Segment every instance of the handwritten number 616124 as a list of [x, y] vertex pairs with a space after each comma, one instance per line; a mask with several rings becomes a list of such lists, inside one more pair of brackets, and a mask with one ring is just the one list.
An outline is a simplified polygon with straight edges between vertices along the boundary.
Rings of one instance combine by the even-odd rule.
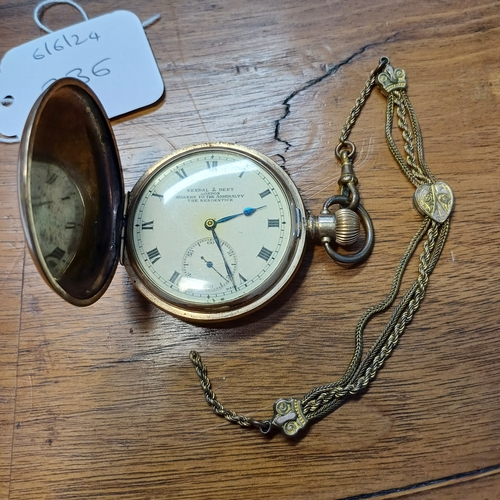
[[101, 37], [96, 32], [91, 32], [87, 38], [81, 39], [79, 35], [73, 34], [68, 36], [64, 35], [52, 42], [45, 42], [43, 46], [37, 48], [33, 54], [33, 58], [37, 60], [43, 59], [47, 56], [51, 56], [55, 53], [72, 47], [81, 45], [92, 40], [98, 42]]
[[[92, 76], [97, 77], [104, 77], [110, 74], [111, 70], [106, 67], [99, 66], [106, 61], [108, 61], [112, 58], [106, 58], [93, 65], [90, 72], [88, 72], [81, 68], [76, 68], [72, 69], [65, 74], [66, 77], [71, 77], [79, 79], [87, 84], [91, 81]], [[58, 80], [56, 78], [52, 78], [43, 84], [42, 91], [46, 89], [49, 85]]]

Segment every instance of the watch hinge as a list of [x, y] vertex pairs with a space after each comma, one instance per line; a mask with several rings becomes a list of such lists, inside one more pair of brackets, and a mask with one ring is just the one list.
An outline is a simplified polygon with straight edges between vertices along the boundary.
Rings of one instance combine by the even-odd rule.
[[121, 224], [120, 243], [119, 261], [122, 266], [124, 263], [125, 241], [126, 224], [128, 208], [130, 195], [130, 192], [126, 192], [124, 199], [124, 205]]
[[296, 235], [297, 239], [299, 239], [302, 235], [302, 214], [300, 209], [298, 208], [300, 207], [295, 207], [296, 213], [297, 222]]

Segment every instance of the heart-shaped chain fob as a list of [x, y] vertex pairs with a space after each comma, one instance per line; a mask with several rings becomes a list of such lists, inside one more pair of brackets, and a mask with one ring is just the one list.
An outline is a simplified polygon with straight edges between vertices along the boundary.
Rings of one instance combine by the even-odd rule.
[[420, 185], [415, 192], [414, 197], [414, 203], [416, 210], [424, 216], [428, 216], [439, 223], [443, 223], [450, 215], [453, 207], [454, 201], [453, 193], [449, 185], [444, 182], [439, 181], [431, 184], [427, 183]]

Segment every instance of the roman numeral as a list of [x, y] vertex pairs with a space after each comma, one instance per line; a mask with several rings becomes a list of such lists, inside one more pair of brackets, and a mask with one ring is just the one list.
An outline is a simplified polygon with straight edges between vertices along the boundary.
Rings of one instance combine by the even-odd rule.
[[263, 198], [271, 194], [270, 190], [268, 189], [264, 191], [260, 193], [259, 194], [262, 199]]
[[261, 250], [257, 256], [263, 259], [263, 260], [268, 261], [272, 254], [272, 251], [266, 248], [267, 247], [262, 247], [262, 249]]
[[268, 228], [278, 228], [280, 226], [279, 219], [268, 219]]
[[50, 254], [45, 257], [46, 261], [48, 259], [55, 259], [61, 261], [64, 256], [66, 252], [60, 248], [58, 247], [56, 247]]
[[157, 248], [155, 246], [155, 248], [147, 252], [148, 259], [150, 260], [152, 264], [155, 264], [161, 257], [161, 256]]
[[174, 284], [178, 284], [177, 283], [181, 275], [179, 272], [175, 271], [169, 280], [169, 281]]
[[47, 184], [53, 184], [56, 180], [58, 176], [56, 173], [51, 173], [53, 174], [49, 176], [46, 181]]
[[206, 161], [207, 167], [207, 168], [211, 169], [212, 168], [216, 168], [218, 165], [218, 161], [214, 160], [215, 161]]
[[178, 170], [177, 169], [176, 173], [181, 179], [185, 179], [187, 176], [187, 175], [184, 169], [182, 168]]
[[143, 222], [141, 226], [141, 229], [144, 230], [153, 230], [154, 223], [153, 219], [152, 221]]

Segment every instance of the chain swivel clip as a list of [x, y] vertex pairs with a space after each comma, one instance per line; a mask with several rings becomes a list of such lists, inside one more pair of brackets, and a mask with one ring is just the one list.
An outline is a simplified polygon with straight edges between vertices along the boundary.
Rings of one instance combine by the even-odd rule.
[[356, 187], [358, 183], [358, 180], [354, 172], [352, 161], [356, 151], [355, 146], [351, 141], [345, 140], [337, 145], [335, 151], [337, 159], [341, 162], [341, 175], [338, 181], [338, 183], [341, 189], [341, 195], [350, 197], [350, 204], [347, 208], [351, 210], [356, 210], [359, 204], [359, 193]]
[[[363, 262], [371, 253], [374, 243], [374, 231], [370, 216], [359, 202], [360, 198], [357, 188], [358, 180], [354, 172], [352, 161], [355, 155], [356, 149], [354, 144], [347, 139], [338, 144], [335, 150], [336, 155], [341, 164], [341, 175], [338, 182], [341, 189], [341, 194], [328, 198], [325, 202], [322, 210], [318, 216], [309, 216], [308, 223], [308, 230], [311, 238], [320, 244], [324, 245], [326, 251], [331, 258], [341, 264], [352, 265]], [[335, 243], [340, 246], [345, 247], [352, 245], [358, 241], [360, 230], [360, 224], [364, 226], [365, 240], [363, 247], [358, 251], [352, 254], [338, 254], [330, 244]], [[333, 205], [341, 206], [335, 213], [331, 213], [329, 208]]]

